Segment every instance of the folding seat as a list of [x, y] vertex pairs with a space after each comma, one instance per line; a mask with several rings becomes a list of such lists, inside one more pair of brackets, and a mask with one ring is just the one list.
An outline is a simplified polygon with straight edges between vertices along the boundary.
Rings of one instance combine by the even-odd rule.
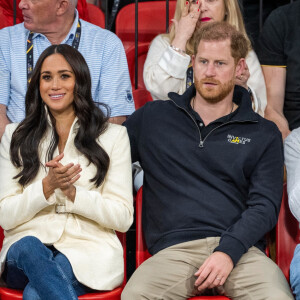
[[[148, 258], [151, 256], [148, 251], [147, 248], [144, 238], [142, 228], [142, 188], [143, 190], [142, 186], [137, 193], [136, 200], [136, 267], [137, 267], [141, 264]], [[198, 296], [190, 298], [187, 300], [230, 300], [230, 298], [223, 296]]]
[[286, 184], [284, 184], [283, 194], [281, 207], [279, 215], [278, 222], [276, 228], [276, 262], [289, 282], [289, 276], [290, 264], [293, 257], [294, 251], [296, 246], [300, 241], [299, 239], [300, 237], [299, 223], [292, 214], [289, 208], [287, 190]]
[[[138, 42], [148, 42], [152, 41], [155, 36], [161, 33], [166, 32], [166, 1], [151, 1], [147, 2], [138, 2]], [[125, 49], [134, 44], [135, 40], [135, 3], [133, 3], [123, 7], [117, 15], [116, 20], [116, 33], [122, 41], [124, 45]], [[176, 1], [169, 1], [169, 20], [171, 20], [174, 16], [176, 4]]]
[[105, 28], [105, 15], [101, 9], [95, 5], [89, 3], [85, 3], [87, 4], [87, 11], [88, 21], [91, 23], [100, 27]]
[[[79, 300], [120, 300], [122, 291], [126, 283], [126, 270], [124, 273], [124, 280], [122, 284], [122, 286], [118, 287], [111, 291], [98, 291], [94, 293], [84, 294], [86, 295], [79, 296]], [[21, 300], [23, 295], [22, 290], [17, 290], [11, 289], [4, 287], [0, 287], [0, 299], [3, 300]], [[126, 266], [126, 235], [125, 233], [121, 233], [117, 232], [118, 236], [122, 244], [124, 251], [124, 266]], [[0, 249], [1, 251], [4, 236], [3, 234], [3, 230], [0, 226]]]
[[151, 95], [146, 89], [140, 88], [138, 89], [133, 90], [133, 97], [135, 105], [135, 109], [137, 110], [138, 109], [147, 103], [147, 102], [152, 101], [152, 99]]
[[135, 83], [135, 71], [136, 73], [135, 66], [135, 45], [131, 45], [127, 50], [126, 48], [126, 54], [130, 76], [131, 83], [133, 88], [141, 88], [145, 89], [145, 85], [143, 79], [143, 69], [149, 48], [150, 43], [148, 42], [144, 42], [146, 43], [139, 43], [138, 46], [138, 59], [137, 64], [138, 62], [138, 68], [137, 73], [138, 71], [137, 86]]
[[[8, 26], [13, 26], [14, 24], [14, 15], [13, 0], [0, 0], [0, 29], [1, 29]], [[23, 16], [21, 11], [18, 7], [20, 0], [17, 0], [16, 3], [17, 10], [16, 11], [16, 24], [23, 22]]]

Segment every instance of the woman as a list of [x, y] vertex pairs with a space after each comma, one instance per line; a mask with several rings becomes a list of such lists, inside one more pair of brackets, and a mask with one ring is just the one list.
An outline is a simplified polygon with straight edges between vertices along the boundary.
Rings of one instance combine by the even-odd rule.
[[173, 21], [173, 25], [169, 34], [160, 35], [155, 38], [151, 45], [145, 62], [143, 75], [146, 87], [150, 92], [154, 100], [159, 99], [168, 99], [168, 93], [172, 91], [181, 94], [193, 83], [193, 71], [190, 64], [193, 53], [193, 45], [194, 33], [197, 28], [208, 22], [224, 20], [233, 25], [243, 32], [249, 43], [249, 53], [246, 60], [249, 70], [247, 68], [244, 74], [236, 79], [236, 83], [248, 89], [252, 96], [254, 110], [263, 116], [263, 114], [266, 104], [266, 91], [264, 79], [260, 65], [256, 55], [251, 48], [251, 44], [246, 33], [242, 17], [237, 0], [198, 0], [197, 2], [192, 0], [177, 0], [175, 15]]
[[19, 124], [8, 124], [0, 146], [0, 225], [5, 231], [5, 237], [0, 257], [2, 277], [10, 288], [24, 289], [23, 299], [64, 299], [74, 299], [92, 289], [101, 290], [111, 290], [123, 282], [123, 250], [114, 230], [123, 232], [127, 231], [133, 219], [130, 147], [127, 133], [124, 127], [107, 123], [107, 118], [93, 101], [91, 94], [91, 80], [88, 67], [82, 55], [69, 45], [51, 45], [41, 55], [36, 65], [26, 96], [26, 118]]

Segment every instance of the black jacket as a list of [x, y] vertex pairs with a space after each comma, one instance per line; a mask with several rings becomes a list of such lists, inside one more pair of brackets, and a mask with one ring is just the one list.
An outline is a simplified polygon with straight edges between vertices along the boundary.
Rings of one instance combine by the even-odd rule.
[[144, 171], [143, 212], [143, 226], [146, 242], [150, 253], [154, 254], [162, 249], [178, 243], [214, 236], [221, 236], [220, 245], [214, 250], [227, 253], [236, 265], [240, 257], [253, 245], [263, 250], [264, 246], [264, 235], [275, 226], [280, 208], [283, 179], [283, 156], [281, 135], [276, 125], [253, 112], [250, 98], [246, 90], [236, 86], [233, 99], [239, 107], [236, 111], [203, 127], [201, 118], [190, 107], [190, 100], [195, 94], [194, 85], [181, 96], [174, 93], [169, 93], [170, 101], [156, 101], [149, 103], [131, 115], [125, 123], [130, 138], [133, 161], [139, 161]]

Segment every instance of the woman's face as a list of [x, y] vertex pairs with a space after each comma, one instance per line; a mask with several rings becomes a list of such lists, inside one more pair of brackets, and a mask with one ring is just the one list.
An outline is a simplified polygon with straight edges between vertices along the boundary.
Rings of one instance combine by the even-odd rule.
[[[197, 25], [199, 26], [205, 22], [219, 21], [223, 21], [225, 18], [225, 5], [224, 0], [199, 0], [201, 3], [199, 21]], [[190, 0], [190, 3], [194, 1]]]
[[73, 71], [71, 67], [64, 57], [60, 54], [56, 53], [49, 56], [45, 59], [43, 63], [41, 68], [40, 79], [40, 93], [41, 97], [53, 115], [73, 113], [74, 111], [73, 104], [74, 98], [75, 76]]

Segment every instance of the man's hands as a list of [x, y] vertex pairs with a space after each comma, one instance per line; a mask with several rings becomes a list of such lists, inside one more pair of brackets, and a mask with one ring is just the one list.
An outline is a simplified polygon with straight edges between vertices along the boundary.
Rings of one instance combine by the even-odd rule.
[[198, 277], [195, 283], [195, 286], [200, 294], [204, 292], [207, 289], [217, 288], [223, 285], [233, 268], [233, 263], [230, 257], [226, 254], [222, 252], [215, 252], [209, 256], [195, 274]]
[[57, 156], [52, 160], [46, 163], [46, 167], [49, 167], [49, 171], [47, 176], [43, 180], [43, 189], [46, 199], [48, 199], [54, 191], [55, 189], [60, 188], [65, 195], [72, 201], [74, 202], [76, 193], [76, 189], [73, 184], [80, 178], [80, 174], [79, 174], [82, 170], [79, 164], [75, 165], [72, 162], [64, 166], [60, 162], [64, 155], [62, 152], [61, 154]]

